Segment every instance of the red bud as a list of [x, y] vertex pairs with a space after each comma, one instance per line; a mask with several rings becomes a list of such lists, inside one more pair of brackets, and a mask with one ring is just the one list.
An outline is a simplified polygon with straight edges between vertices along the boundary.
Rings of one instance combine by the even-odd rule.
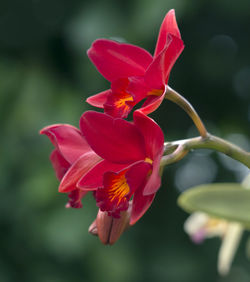
[[125, 230], [129, 227], [129, 223], [131, 212], [131, 203], [127, 211], [121, 212], [120, 218], [115, 218], [111, 216], [109, 216], [107, 212], [103, 212], [99, 209], [96, 220], [91, 224], [89, 228], [89, 232], [93, 235], [98, 235], [99, 238], [102, 243], [106, 245], [111, 245], [115, 243], [120, 237]]

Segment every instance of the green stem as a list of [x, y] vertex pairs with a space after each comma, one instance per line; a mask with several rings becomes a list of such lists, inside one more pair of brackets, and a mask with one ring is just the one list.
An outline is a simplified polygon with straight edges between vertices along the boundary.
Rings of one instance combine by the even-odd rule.
[[193, 107], [187, 100], [174, 90], [170, 87], [168, 85], [166, 91], [165, 95], [165, 99], [167, 99], [175, 103], [181, 107], [190, 117], [193, 121], [199, 132], [201, 136], [205, 138], [207, 135], [207, 131], [202, 121], [197, 113]]
[[165, 148], [164, 153], [173, 152], [162, 157], [161, 164], [163, 166], [173, 162], [177, 161], [185, 156], [188, 151], [195, 149], [211, 149], [223, 153], [232, 158], [240, 162], [250, 168], [250, 152], [245, 151], [239, 147], [225, 140], [207, 133], [206, 138], [198, 137], [188, 139], [165, 143]]
[[173, 153], [163, 156], [161, 160], [161, 167], [163, 167], [170, 164], [180, 161], [181, 159], [185, 157], [185, 156], [188, 152], [182, 145], [178, 145], [180, 146], [177, 146], [173, 152]]

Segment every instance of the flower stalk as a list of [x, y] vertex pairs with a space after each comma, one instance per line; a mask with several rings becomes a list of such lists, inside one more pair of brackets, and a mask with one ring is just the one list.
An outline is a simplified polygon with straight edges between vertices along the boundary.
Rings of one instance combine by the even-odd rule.
[[161, 160], [160, 166], [163, 167], [170, 164], [180, 161], [181, 159], [185, 157], [188, 152], [183, 145], [180, 145], [176, 146], [175, 145], [171, 148], [170, 148], [171, 146], [164, 151], [166, 154], [166, 151], [170, 151], [175, 147], [175, 150], [173, 152], [163, 156]]
[[171, 142], [164, 142], [164, 153], [166, 154], [172, 151], [174, 152], [162, 157], [161, 164], [163, 166], [169, 164], [170, 158], [172, 161], [171, 163], [178, 161], [184, 157], [190, 150], [197, 149], [211, 149], [223, 153], [228, 156], [240, 162], [250, 168], [250, 153], [231, 143], [223, 139], [207, 133], [206, 138], [198, 137], [187, 139]]
[[191, 104], [182, 96], [177, 92], [170, 87], [168, 85], [166, 91], [165, 95], [165, 99], [167, 99], [175, 103], [181, 107], [190, 117], [192, 119], [200, 134], [203, 138], [206, 138], [208, 133], [201, 119]]

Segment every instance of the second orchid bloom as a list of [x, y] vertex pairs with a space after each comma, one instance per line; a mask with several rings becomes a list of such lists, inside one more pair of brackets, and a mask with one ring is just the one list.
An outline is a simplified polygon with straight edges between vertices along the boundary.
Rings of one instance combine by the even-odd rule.
[[111, 88], [87, 99], [88, 103], [96, 107], [103, 108], [104, 112], [114, 117], [126, 118], [134, 106], [145, 98], [145, 102], [140, 110], [146, 114], [153, 112], [161, 103], [164, 97], [171, 69], [184, 48], [184, 46], [176, 21], [174, 10], [170, 10], [166, 15], [161, 26], [153, 56], [145, 50], [135, 45], [127, 44], [105, 39], [99, 39], [94, 42], [88, 52], [88, 56], [98, 70], [107, 80], [111, 82]]

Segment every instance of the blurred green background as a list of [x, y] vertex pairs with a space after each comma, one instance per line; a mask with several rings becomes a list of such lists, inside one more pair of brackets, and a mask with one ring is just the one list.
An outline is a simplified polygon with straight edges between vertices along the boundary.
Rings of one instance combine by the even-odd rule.
[[[169, 8], [174, 8], [185, 45], [185, 49], [172, 71], [169, 84], [187, 98], [197, 110], [211, 133], [230, 140], [248, 150], [250, 146], [249, 124], [250, 120], [250, 4], [249, 0], [228, 1], [224, 0], [197, 1], [193, 0], [128, 0], [124, 1], [36, 0], [1, 0], [0, 5], [0, 120], [1, 124], [0, 169], [1, 196], [0, 213], [0, 282], [18, 281], [31, 282], [149, 282], [153, 281], [186, 282], [235, 282], [250, 282], [250, 264], [244, 248], [249, 235], [245, 233], [229, 275], [222, 278], [218, 276], [216, 266], [220, 239], [211, 239], [198, 246], [193, 244], [183, 230], [183, 223], [188, 215], [176, 206], [176, 199], [180, 192], [196, 184], [214, 182], [241, 181], [248, 170], [236, 162], [219, 154], [206, 151], [195, 151], [179, 163], [170, 166], [165, 169], [161, 188], [152, 206], [145, 216], [112, 247], [102, 245], [97, 238], [88, 234], [87, 229], [96, 216], [97, 209], [91, 195], [85, 198], [83, 210], [65, 209], [66, 195], [57, 193], [58, 182], [48, 158], [53, 146], [46, 137], [37, 135], [43, 126], [55, 123], [69, 123], [77, 126], [80, 115], [90, 107], [84, 102], [87, 97], [107, 88], [108, 84], [88, 60], [86, 52], [95, 38], [119, 38], [153, 52], [160, 24]], [[187, 115], [171, 102], [165, 101], [157, 112], [152, 115], [161, 126], [168, 140], [182, 139], [198, 135]]]

